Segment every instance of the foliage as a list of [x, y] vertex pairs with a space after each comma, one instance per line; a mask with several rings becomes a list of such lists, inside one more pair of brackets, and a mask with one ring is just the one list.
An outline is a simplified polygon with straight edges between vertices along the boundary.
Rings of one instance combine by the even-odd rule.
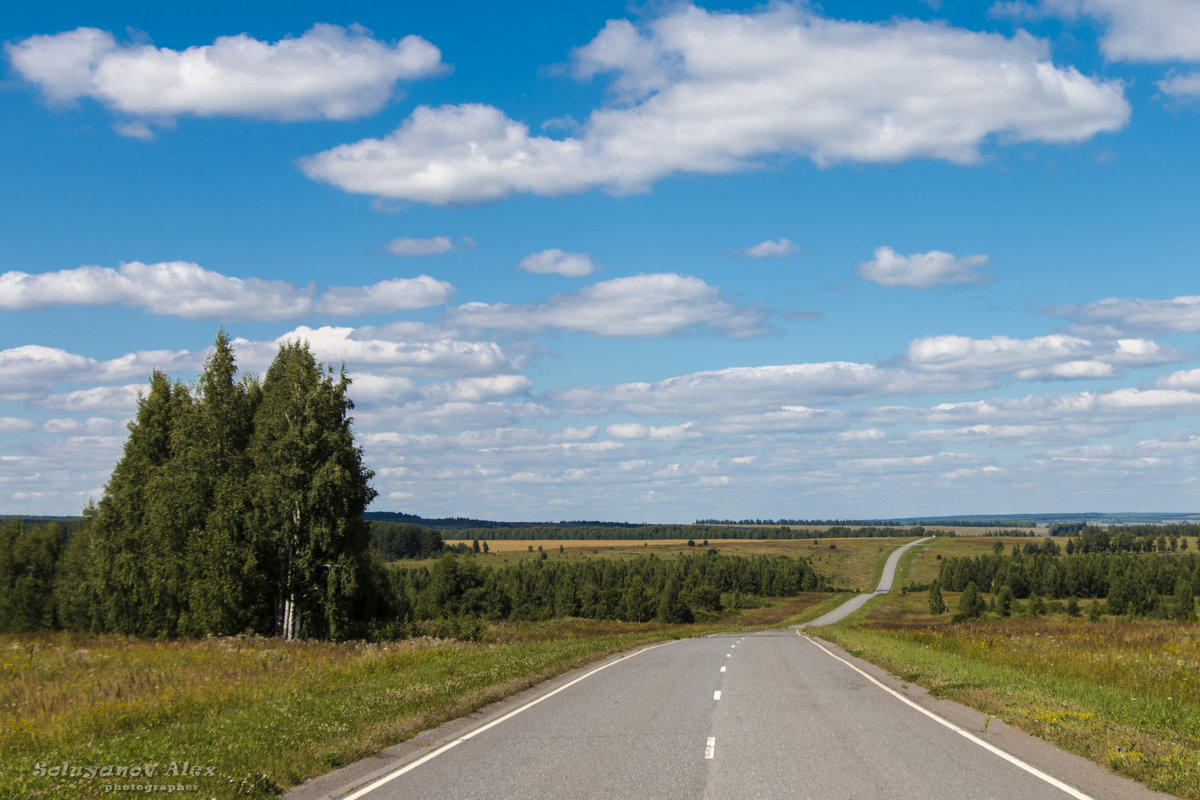
[[573, 560], [528, 559], [512, 564], [490, 565], [476, 558], [446, 554], [432, 567], [401, 567], [393, 570], [393, 591], [412, 602], [414, 619], [473, 616], [494, 620], [543, 620], [567, 616], [644, 622], [656, 618], [665, 622], [687, 622], [723, 610], [723, 593], [735, 593], [740, 597], [783, 597], [826, 588], [825, 579], [816, 573], [807, 559], [783, 557], [747, 557], [722, 555], [712, 551], [702, 554], [685, 553], [670, 559], [644, 554], [621, 560], [604, 558]]
[[317, 365], [305, 344], [283, 345], [263, 381], [238, 377], [230, 343], [222, 331], [196, 385], [190, 389], [155, 370], [129, 429], [129, 436], [99, 504], [85, 509], [83, 522], [66, 537], [56, 525], [25, 526], [15, 521], [0, 526], [0, 609], [5, 626], [15, 631], [63, 627], [147, 637], [280, 632], [285, 609], [293, 609], [290, 633], [332, 638], [365, 637], [380, 620], [395, 618], [399, 607], [390, 595], [387, 575], [374, 555], [363, 513], [374, 494], [350, 428], [349, 378]]
[[948, 609], [941, 592], [940, 583], [935, 579], [931, 584], [928, 591], [930, 613], [937, 615], [944, 613]]
[[1109, 614], [1184, 619], [1194, 611], [1194, 598], [1200, 591], [1200, 555], [1193, 553], [1136, 555], [1110, 552], [1083, 552], [1077, 547], [1074, 555], [1063, 555], [1049, 538], [1044, 545], [1010, 555], [996, 554], [972, 557], [950, 557], [941, 559], [939, 577], [943, 590], [963, 591], [970, 582], [996, 594], [997, 607], [1001, 614], [1012, 598], [1027, 599], [1104, 598]]

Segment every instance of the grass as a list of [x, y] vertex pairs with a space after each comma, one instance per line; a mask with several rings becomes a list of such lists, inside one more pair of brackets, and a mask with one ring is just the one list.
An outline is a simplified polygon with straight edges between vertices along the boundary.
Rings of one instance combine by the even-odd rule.
[[[842, 623], [809, 631], [939, 695], [967, 704], [1157, 789], [1191, 800], [1200, 800], [1200, 626], [1190, 623], [1106, 619], [1097, 623], [1060, 615], [951, 623], [948, 614], [935, 617], [928, 612], [927, 594], [892, 591]], [[916, 551], [908, 566], [907, 580], [921, 584], [936, 576], [936, 556], [974, 554], [959, 540], [939, 539]], [[957, 593], [943, 593], [950, 609], [957, 605]], [[989, 550], [991, 541], [976, 540]]]
[[[716, 632], [780, 626], [811, 616], [834, 597], [828, 593], [812, 593], [765, 603], [762, 607], [728, 614], [715, 624], [689, 626], [572, 619], [490, 625], [480, 643], [425, 639], [385, 643], [286, 642], [270, 639], [139, 640], [112, 636], [94, 637], [64, 633], [0, 635], [0, 798], [52, 798], [101, 797], [112, 778], [71, 776], [70, 768], [158, 764], [155, 783], [197, 783], [201, 798], [275, 797], [290, 787], [606, 655], [657, 641]], [[173, 763], [179, 768], [184, 762], [213, 769], [212, 777], [162, 779]], [[66, 761], [67, 775], [47, 774]]]

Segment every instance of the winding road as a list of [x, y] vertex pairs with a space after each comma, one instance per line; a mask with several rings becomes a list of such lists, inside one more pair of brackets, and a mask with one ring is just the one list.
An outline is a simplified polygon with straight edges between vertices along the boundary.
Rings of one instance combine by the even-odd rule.
[[[683, 640], [644, 648], [558, 678], [517, 697], [289, 792], [289, 800], [398, 800], [548, 798], [556, 800], [796, 798], [866, 800], [877, 798], [1007, 798], [1013, 800], [1163, 797], [966, 708], [931, 698], [795, 629]], [[823, 624], [852, 612], [873, 595], [862, 595], [812, 624]], [[891, 553], [877, 593], [890, 588], [901, 551], [919, 541]]]

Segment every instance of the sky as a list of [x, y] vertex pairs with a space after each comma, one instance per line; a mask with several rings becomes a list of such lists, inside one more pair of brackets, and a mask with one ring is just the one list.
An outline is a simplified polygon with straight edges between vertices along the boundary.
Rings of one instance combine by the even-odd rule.
[[1200, 175], [1200, 5], [1193, 0], [954, 0], [696, 5], [684, 3], [208, 3], [187, 7], [119, 1], [11, 4], [0, 25], [0, 514], [74, 515], [102, 494], [152, 370], [192, 383], [221, 328], [232, 338], [240, 370], [261, 377], [282, 342], [304, 339], [320, 360], [348, 371], [356, 436], [378, 493], [371, 510], [508, 520], [854, 519], [971, 514], [1200, 510], [1200, 308], [1197, 179]]

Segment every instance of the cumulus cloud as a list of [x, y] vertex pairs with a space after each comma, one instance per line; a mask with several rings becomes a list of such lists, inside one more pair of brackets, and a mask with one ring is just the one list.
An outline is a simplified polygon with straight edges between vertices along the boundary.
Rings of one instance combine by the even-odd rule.
[[257, 369], [265, 369], [277, 352], [280, 345], [293, 341], [305, 341], [319, 361], [336, 364], [344, 362], [353, 377], [359, 370], [416, 378], [427, 377], [478, 376], [508, 373], [516, 366], [497, 343], [484, 341], [470, 341], [452, 338], [411, 339], [406, 337], [386, 338], [377, 333], [364, 335], [350, 327], [323, 326], [318, 328], [300, 326], [270, 341], [251, 341], [241, 338], [233, 340], [239, 362]]
[[1200, 296], [1179, 296], [1168, 300], [1157, 300], [1138, 298], [1108, 298], [1088, 304], [1057, 306], [1047, 309], [1052, 315], [1105, 324], [1124, 330], [1159, 331], [1179, 333], [1192, 333], [1200, 331]]
[[667, 273], [624, 277], [593, 284], [573, 293], [554, 295], [542, 302], [524, 305], [469, 303], [447, 311], [447, 323], [464, 327], [527, 332], [558, 330], [602, 336], [662, 336], [682, 334], [694, 329], [705, 329], [735, 338], [746, 338], [765, 332], [762, 320], [766, 313], [760, 308], [736, 305], [722, 298], [718, 289], [695, 277]]
[[462, 236], [460, 244], [456, 245], [452, 237], [440, 235], [435, 237], [425, 238], [413, 238], [403, 237], [391, 240], [384, 246], [384, 250], [390, 254], [402, 257], [434, 255], [476, 246], [474, 241], [468, 237]]
[[331, 287], [319, 295], [313, 286], [303, 288], [286, 281], [231, 277], [206, 269], [194, 263], [177, 261], [156, 263], [128, 262], [116, 269], [93, 266], [36, 274], [14, 271], [0, 274], [0, 309], [21, 310], [63, 305], [121, 305], [143, 308], [155, 314], [175, 315], [190, 319], [257, 320], [280, 320], [317, 313], [345, 316], [417, 309], [446, 303], [453, 297], [453, 285], [424, 275], [413, 278], [396, 278], [361, 287]]
[[414, 278], [395, 278], [381, 281], [368, 286], [352, 287], [331, 287], [317, 298], [313, 306], [316, 311], [337, 316], [350, 316], [388, 313], [400, 310], [412, 310], [445, 304], [453, 297], [454, 287], [450, 284], [425, 275]]
[[858, 271], [863, 278], [883, 286], [899, 286], [915, 288], [927, 288], [941, 284], [973, 282], [987, 278], [976, 270], [990, 263], [987, 255], [974, 255], [959, 257], [947, 252], [937, 250], [903, 256], [888, 246], [875, 248], [873, 260], [860, 264]]
[[742, 255], [752, 258], [786, 258], [799, 252], [799, 247], [785, 237], [777, 240], [766, 240], [755, 245], [736, 251]]
[[1126, 339], [1099, 342], [1060, 333], [1028, 339], [994, 336], [987, 339], [976, 339], [955, 335], [947, 335], [919, 338], [910, 343], [904, 358], [906, 365], [922, 370], [967, 373], [1003, 374], [1010, 373], [1022, 380], [1045, 378], [1100, 378], [1117, 375], [1117, 366], [1148, 366], [1178, 360], [1182, 357], [1177, 351], [1143, 339]]
[[1043, 0], [1039, 10], [1071, 17], [1084, 15], [1098, 20], [1105, 24], [1105, 32], [1101, 40], [1101, 50], [1110, 60], [1131, 62], [1200, 61], [1200, 6], [1191, 0]]
[[938, 404], [926, 409], [894, 406], [875, 408], [863, 415], [864, 421], [875, 424], [921, 424], [971, 426], [983, 424], [997, 425], [1042, 423], [1069, 424], [1093, 424], [1138, 421], [1167, 417], [1181, 413], [1193, 413], [1200, 408], [1200, 392], [1182, 388], [1128, 387], [1105, 392], [1083, 392], [970, 401]]
[[[89, 27], [52, 35], [38, 35], [4, 46], [16, 73], [37, 86], [52, 103], [67, 103], [85, 97], [94, 99], [116, 112], [154, 122], [168, 121], [182, 115], [255, 117], [285, 121], [315, 119], [348, 120], [378, 111], [394, 94], [394, 85], [398, 80], [421, 78], [443, 70], [439, 49], [420, 37], [408, 36], [395, 43], [379, 42], [363, 27], [318, 24], [302, 35], [270, 43], [242, 34], [217, 38], [211, 45], [193, 46], [181, 51], [140, 43], [121, 43], [109, 32]], [[149, 128], [139, 119], [119, 133], [144, 137]]]
[[633, 440], [642, 439], [664, 441], [676, 440], [697, 437], [697, 432], [693, 430], [693, 422], [675, 425], [663, 426], [648, 426], [637, 423], [622, 423], [610, 425], [606, 428], [606, 434], [614, 439], [623, 440]]
[[650, 414], [673, 413], [682, 414], [727, 413], [733, 409], [764, 411], [796, 406], [799, 402], [877, 396], [901, 393], [928, 393], [982, 385], [957, 375], [943, 377], [901, 369], [850, 362], [823, 362], [753, 367], [739, 367], [692, 373], [655, 382], [624, 383], [610, 386], [574, 387], [547, 392], [547, 396], [555, 406], [571, 413], [607, 413], [620, 412]]
[[68, 413], [110, 413], [130, 416], [135, 412], [139, 398], [145, 396], [149, 390], [149, 384], [127, 384], [118, 386], [98, 386], [63, 393], [49, 394], [39, 399], [36, 404], [55, 410]]
[[1159, 388], [1196, 390], [1200, 390], [1200, 369], [1191, 369], [1189, 370], [1178, 371], [1162, 377], [1155, 382], [1155, 386]]
[[8, 434], [26, 432], [37, 429], [37, 424], [31, 420], [13, 417], [0, 417], [0, 434]]
[[1047, 45], [1022, 32], [1011, 38], [918, 21], [852, 22], [822, 18], [800, 7], [778, 4], [750, 14], [711, 12], [685, 4], [639, 27], [626, 20], [609, 21], [592, 42], [575, 51], [576, 76], [612, 75], [613, 104], [593, 111], [577, 136], [558, 138], [531, 134], [529, 126], [488, 105], [472, 104], [418, 108], [390, 135], [341, 145], [298, 162], [307, 176], [358, 193], [437, 204], [485, 203], [516, 193], [556, 195], [600, 188], [616, 193], [639, 192], [673, 173], [723, 173], [754, 168], [770, 155], [795, 154], [825, 165], [841, 162], [896, 162], [913, 158], [936, 158], [958, 163], [974, 163], [985, 140], [1075, 142], [1125, 126], [1130, 111], [1119, 83], [1100, 81], [1051, 63]]
[[596, 271], [597, 267], [586, 253], [569, 253], [557, 248], [553, 248], [533, 253], [527, 256], [518, 263], [517, 268], [526, 272], [542, 274], [557, 274], [569, 277], [581, 277], [589, 275]]

